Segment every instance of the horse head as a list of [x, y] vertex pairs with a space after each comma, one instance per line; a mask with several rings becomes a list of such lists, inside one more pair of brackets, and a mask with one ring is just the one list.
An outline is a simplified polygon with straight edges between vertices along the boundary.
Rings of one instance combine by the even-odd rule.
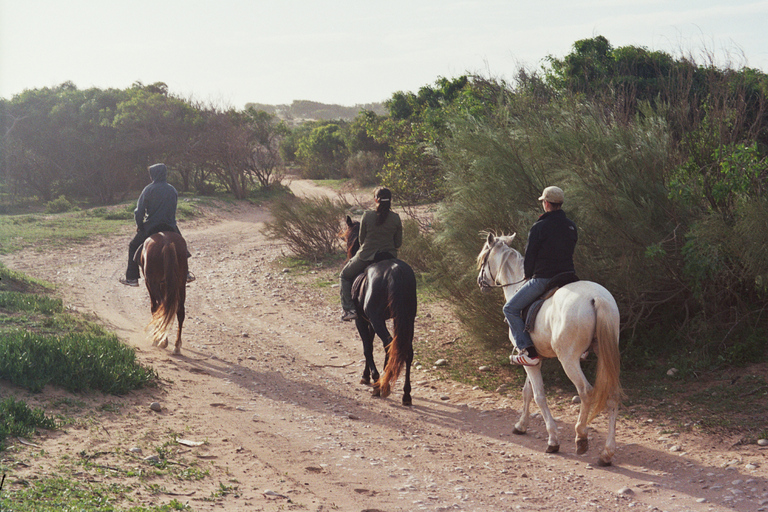
[[346, 251], [348, 260], [356, 254], [360, 247], [359, 239], [360, 221], [352, 221], [351, 217], [347, 215], [346, 218], [347, 229], [341, 234], [341, 238], [346, 242]]
[[479, 269], [477, 280], [478, 285], [484, 293], [490, 292], [494, 288], [500, 286], [497, 280], [503, 270], [502, 267], [506, 261], [506, 255], [509, 250], [516, 252], [511, 246], [511, 244], [517, 234], [496, 236], [493, 232], [489, 232], [485, 243], [477, 258], [477, 265]]

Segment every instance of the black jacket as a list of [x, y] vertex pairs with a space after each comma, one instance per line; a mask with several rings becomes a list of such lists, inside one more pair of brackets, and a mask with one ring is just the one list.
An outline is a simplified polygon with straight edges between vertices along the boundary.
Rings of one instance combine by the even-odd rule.
[[542, 214], [529, 232], [524, 261], [525, 278], [551, 278], [560, 273], [574, 271], [573, 255], [578, 236], [575, 223], [568, 219], [563, 210], [556, 210]]

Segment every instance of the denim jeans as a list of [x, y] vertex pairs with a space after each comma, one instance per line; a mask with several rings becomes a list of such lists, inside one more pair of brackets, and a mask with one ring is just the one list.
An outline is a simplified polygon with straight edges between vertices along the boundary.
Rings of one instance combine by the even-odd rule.
[[524, 283], [514, 296], [512, 296], [503, 308], [503, 312], [508, 323], [517, 348], [521, 350], [533, 346], [530, 335], [525, 329], [525, 319], [522, 318], [522, 310], [541, 296], [550, 280], [550, 278], [532, 278]]

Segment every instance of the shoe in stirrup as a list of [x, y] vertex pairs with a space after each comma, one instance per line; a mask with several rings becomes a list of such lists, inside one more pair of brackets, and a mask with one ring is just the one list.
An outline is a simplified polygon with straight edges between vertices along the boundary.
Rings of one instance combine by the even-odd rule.
[[196, 278], [194, 274], [190, 271], [188, 273], [187, 272], [186, 283], [190, 283], [196, 280]]
[[357, 315], [356, 311], [352, 310], [346, 310], [342, 316], [341, 319], [343, 321], [351, 321], [357, 319]]
[[541, 359], [538, 355], [534, 357], [529, 356], [527, 349], [518, 350], [518, 353], [510, 355], [510, 362], [513, 364], [525, 366], [535, 366], [540, 365]]
[[134, 287], [138, 287], [139, 285], [138, 279], [129, 279], [121, 277], [119, 280], [120, 283], [125, 285]]

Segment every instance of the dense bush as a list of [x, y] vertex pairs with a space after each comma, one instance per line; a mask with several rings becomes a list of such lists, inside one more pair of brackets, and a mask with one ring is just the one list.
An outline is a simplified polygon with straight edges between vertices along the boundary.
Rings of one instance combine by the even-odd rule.
[[315, 262], [337, 251], [339, 247], [339, 238], [342, 228], [342, 222], [350, 206], [343, 201], [339, 200], [335, 201], [327, 197], [302, 199], [292, 196], [284, 196], [274, 201], [271, 209], [274, 220], [267, 222], [264, 230], [265, 234], [271, 238], [284, 241], [295, 255]]
[[[578, 275], [605, 285], [616, 297], [622, 314], [623, 348], [636, 355], [686, 354], [689, 365], [738, 364], [764, 356], [766, 319], [761, 313], [768, 305], [766, 251], [766, 161], [754, 145], [720, 143], [747, 132], [732, 116], [730, 125], [715, 118], [731, 111], [725, 107], [704, 117], [709, 122], [696, 125], [697, 141], [679, 139], [670, 125], [669, 110], [663, 105], [637, 101], [635, 114], [628, 118], [625, 103], [586, 101], [580, 95], [540, 96], [525, 88], [503, 90], [502, 107], [485, 116], [457, 116], [452, 119], [453, 131], [441, 154], [447, 192], [434, 242], [441, 245], [443, 260], [433, 264], [445, 277], [444, 287], [470, 331], [490, 345], [507, 345], [506, 328], [500, 313], [503, 295], [490, 299], [477, 292], [475, 259], [483, 243], [477, 232], [518, 233], [517, 249], [523, 252], [528, 230], [542, 210], [536, 198], [545, 186], [557, 184], [566, 191], [565, 211], [578, 225], [580, 238], [575, 257]], [[720, 90], [719, 105], [737, 104], [740, 97]], [[702, 155], [710, 155], [705, 169]], [[722, 134], [728, 125], [734, 133]]]

